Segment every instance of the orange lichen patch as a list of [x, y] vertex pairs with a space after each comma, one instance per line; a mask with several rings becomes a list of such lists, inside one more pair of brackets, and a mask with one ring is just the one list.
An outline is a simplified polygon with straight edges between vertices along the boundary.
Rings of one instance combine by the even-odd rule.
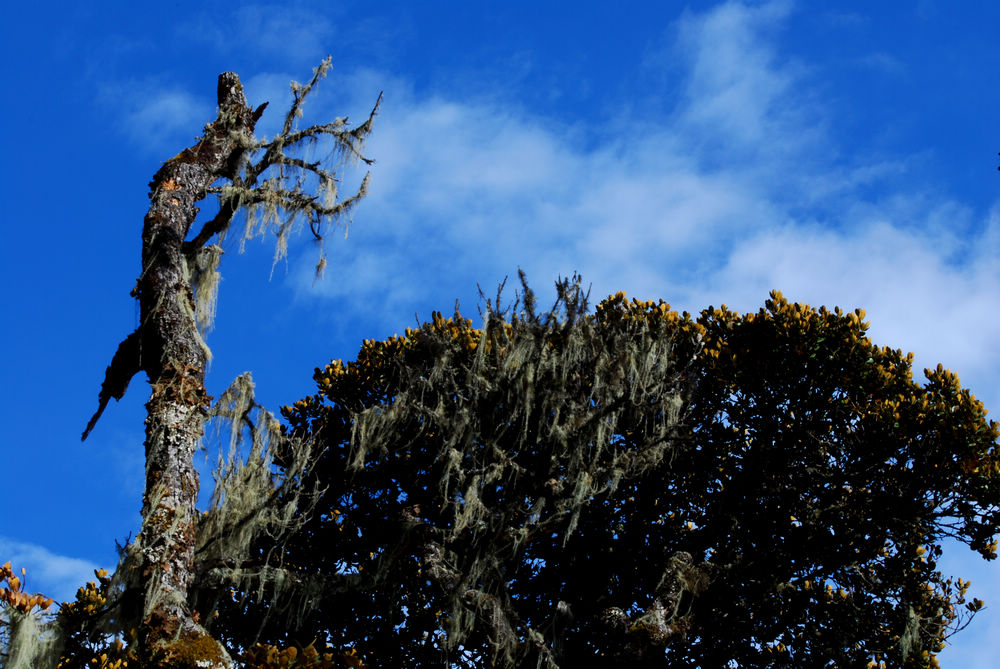
[[160, 397], [168, 401], [177, 401], [192, 405], [210, 406], [212, 399], [201, 380], [201, 371], [196, 365], [168, 362], [159, 378], [153, 385], [154, 396]]
[[174, 178], [170, 178], [165, 182], [161, 186], [163, 190], [170, 191], [175, 191], [181, 189], [182, 187]]

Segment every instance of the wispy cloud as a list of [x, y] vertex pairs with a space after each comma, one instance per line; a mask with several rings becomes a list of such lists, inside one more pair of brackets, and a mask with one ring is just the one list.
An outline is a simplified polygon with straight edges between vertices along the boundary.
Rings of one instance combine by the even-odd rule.
[[31, 592], [40, 592], [59, 601], [71, 601], [75, 596], [76, 590], [87, 582], [95, 580], [94, 571], [98, 566], [88, 560], [54, 554], [41, 546], [14, 540], [0, 535], [0, 563], [10, 561], [15, 568], [25, 568], [27, 572], [26, 589]]
[[[917, 372], [940, 361], [956, 370], [988, 406], [1000, 407], [1000, 357], [994, 344], [1000, 333], [1000, 260], [994, 254], [1000, 240], [1000, 212], [975, 211], [925, 183], [905, 180], [921, 154], [865, 156], [835, 132], [836, 109], [822, 102], [821, 82], [814, 81], [807, 63], [794, 63], [777, 50], [775, 38], [792, 8], [786, 2], [756, 6], [728, 3], [704, 14], [687, 14], [673, 27], [670, 54], [684, 63], [683, 98], [660, 119], [621, 117], [598, 129], [564, 128], [498, 100], [466, 99], [446, 91], [419, 97], [401, 81], [390, 81], [370, 152], [377, 160], [371, 198], [362, 207], [348, 243], [331, 242], [329, 278], [315, 285], [307, 263], [292, 280], [302, 298], [338, 300], [338, 311], [350, 320], [376, 320], [384, 333], [408, 326], [414, 312], [448, 308], [457, 296], [470, 312], [478, 281], [489, 291], [499, 279], [523, 266], [536, 286], [577, 270], [593, 283], [596, 297], [621, 289], [639, 297], [661, 297], [688, 311], [723, 303], [742, 310], [756, 310], [774, 287], [796, 302], [867, 308], [874, 341], [917, 353]], [[987, 667], [984, 631], [998, 623], [985, 614], [962, 639], [962, 659], [969, 667]], [[977, 569], [978, 560], [957, 548], [948, 564], [960, 575]], [[1000, 591], [997, 575], [980, 570], [977, 594]], [[349, 84], [355, 98], [370, 95], [370, 73]]]
[[[292, 1], [278, 4], [260, 3], [242, 4], [227, 11], [216, 8], [191, 13], [173, 29], [173, 44], [206, 51], [206, 57], [218, 58], [234, 69], [238, 63], [243, 74], [258, 67], [258, 73], [244, 81], [252, 106], [269, 99], [273, 107], [263, 121], [264, 128], [274, 134], [282, 119], [277, 115], [288, 106], [279, 103], [289, 99], [288, 85], [291, 80], [308, 80], [314, 68], [336, 48], [348, 48], [358, 38], [354, 30], [344, 33], [336, 28], [344, 10], [334, 5]], [[186, 88], [183, 73], [171, 70], [168, 59], [158, 73], [141, 79], [116, 77], [98, 69], [91, 72], [101, 100], [122, 131], [136, 147], [158, 157], [164, 152], [190, 145], [205, 123], [214, 119], [216, 104], [214, 87], [206, 87], [203, 80], [195, 81], [196, 88]], [[126, 58], [126, 50], [144, 46], [140, 41], [118, 40], [125, 44], [115, 49], [115, 60]], [[370, 36], [371, 31], [359, 31]]]
[[803, 134], [811, 115], [800, 108], [806, 101], [791, 91], [797, 82], [797, 67], [790, 62], [781, 62], [772, 44], [763, 37], [779, 29], [791, 10], [788, 2], [771, 2], [756, 8], [728, 2], [705, 15], [687, 14], [675, 24], [676, 50], [687, 63], [689, 70], [685, 88], [685, 99], [677, 120], [686, 130], [685, 134], [701, 145], [708, 142], [716, 149], [724, 149], [732, 161], [735, 152], [749, 151], [759, 162], [762, 152], [797, 152], [803, 143], [814, 137], [812, 132]]
[[914, 230], [897, 218], [875, 219], [847, 233], [816, 226], [793, 225], [765, 231], [740, 245], [704, 286], [691, 286], [690, 302], [725, 300], [744, 309], [751, 308], [770, 287], [785, 287], [789, 296], [815, 303], [865, 307], [873, 324], [872, 335], [878, 342], [917, 352], [916, 370], [941, 362], [963, 373], [963, 379], [997, 399], [991, 382], [1000, 366], [1000, 356], [992, 342], [1000, 329], [995, 307], [1000, 288], [1000, 267], [986, 252], [998, 230], [995, 214], [990, 225], [981, 233], [972, 235], [973, 248], [963, 254], [959, 263], [950, 262], [948, 255], [949, 242], [926, 228]]
[[[511, 105], [446, 96], [418, 97], [400, 81], [389, 81], [385, 106], [369, 148], [377, 163], [371, 198], [363, 207], [349, 243], [330, 243], [330, 277], [315, 286], [307, 268], [296, 278], [302, 294], [342, 298], [358, 312], [396, 326], [429, 303], [445, 309], [457, 295], [468, 305], [477, 281], [488, 287], [522, 266], [537, 285], [577, 270], [594, 283], [596, 296], [622, 289], [646, 297], [662, 297], [691, 310], [722, 302], [744, 309], [757, 309], [771, 288], [781, 288], [791, 300], [868, 308], [879, 341], [918, 352], [918, 364], [941, 361], [975, 376], [983, 387], [1000, 366], [992, 345], [1000, 328], [1000, 318], [994, 308], [1000, 263], [989, 250], [998, 233], [995, 219], [918, 186], [896, 185], [914, 156], [837, 158], [847, 151], [828, 127], [829, 111], [815, 99], [807, 67], [788, 65], [767, 37], [779, 31], [790, 9], [784, 2], [753, 8], [731, 2], [703, 15], [686, 14], [673, 28], [674, 50], [687, 62], [683, 100], [661, 121], [614, 119], [605, 138], [582, 142], [579, 129], [564, 129]], [[348, 86], [356, 95], [370, 95], [370, 74]], [[892, 194], [871, 198], [872, 184]], [[980, 391], [995, 401], [1000, 398], [987, 386]]]
[[207, 95], [197, 96], [181, 88], [166, 85], [161, 81], [152, 78], [144, 81], [106, 82], [100, 86], [101, 97], [112, 114], [116, 115], [118, 125], [134, 146], [149, 154], [159, 156], [165, 152], [191, 145], [205, 123], [214, 118], [215, 101]]
[[300, 66], [311, 63], [315, 65], [335, 47], [346, 48], [345, 42], [353, 42], [352, 31], [341, 31], [337, 29], [338, 22], [350, 21], [343, 8], [334, 3], [301, 2], [293, 0], [279, 3], [241, 3], [230, 11], [210, 10], [195, 14], [178, 26], [177, 39], [188, 40], [212, 51], [245, 59], [250, 53], [250, 59], [276, 66]]

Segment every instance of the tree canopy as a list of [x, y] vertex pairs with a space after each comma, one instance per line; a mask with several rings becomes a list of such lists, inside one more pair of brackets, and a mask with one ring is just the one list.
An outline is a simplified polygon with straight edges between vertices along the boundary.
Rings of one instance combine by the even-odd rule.
[[220, 613], [213, 631], [229, 645], [327, 643], [352, 650], [372, 666], [594, 666], [933, 666], [946, 638], [964, 625], [983, 602], [966, 599], [968, 584], [936, 570], [944, 538], [958, 539], [989, 560], [996, 558], [1000, 510], [998, 427], [954, 374], [938, 366], [919, 384], [911, 376], [911, 356], [871, 343], [863, 314], [790, 303], [776, 291], [756, 314], [709, 307], [696, 317], [672, 311], [667, 304], [610, 296], [590, 314], [578, 281], [559, 281], [556, 307], [540, 315], [525, 284], [519, 311], [487, 301], [482, 329], [457, 312], [383, 341], [365, 341], [354, 362], [334, 361], [315, 372], [318, 392], [284, 409], [289, 437], [312, 442], [319, 459], [296, 477], [302, 486], [321, 491], [302, 527], [279, 545], [259, 538], [254, 551], [258, 575], [282, 572], [284, 579], [248, 578], [238, 592], [201, 589], [200, 606]]

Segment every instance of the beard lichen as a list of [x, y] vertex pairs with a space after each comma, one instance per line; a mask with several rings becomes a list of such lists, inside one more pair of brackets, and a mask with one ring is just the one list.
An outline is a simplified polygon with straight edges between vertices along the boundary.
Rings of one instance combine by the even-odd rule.
[[[253, 546], [264, 536], [267, 544], [277, 547], [305, 522], [322, 491], [316, 484], [300, 485], [304, 472], [314, 465], [317, 456], [310, 442], [286, 435], [276, 417], [256, 403], [251, 374], [243, 374], [223, 393], [208, 414], [220, 447], [215, 473], [215, 486], [208, 509], [198, 517], [195, 562], [196, 578], [190, 592], [190, 601], [172, 601], [158, 582], [158, 573], [142, 574], [143, 552], [158, 550], [142, 536], [120, 548], [120, 562], [112, 577], [99, 570], [99, 583], [80, 589], [77, 602], [62, 608], [58, 616], [44, 621], [38, 612], [23, 613], [7, 606], [0, 613], [0, 668], [5, 669], [55, 669], [61, 660], [66, 668], [79, 658], [99, 657], [101, 644], [121, 650], [120, 642], [163, 606], [190, 606], [207, 630], [211, 625], [218, 600], [233, 591], [250, 592], [275, 603], [270, 615], [287, 617], [291, 625], [305, 613], [311, 590], [307, 581], [282, 566], [278, 547], [262, 563], [253, 556]], [[184, 651], [201, 658], [201, 651], [218, 649], [215, 641], [179, 628], [168, 660], [182, 663]], [[156, 534], [167, 536], [186, 529], [174, 516], [164, 516]], [[282, 468], [275, 467], [273, 449], [281, 450]], [[146, 502], [153, 509], [161, 500], [156, 494]]]
[[4, 607], [0, 614], [0, 627], [7, 628], [3, 645], [6, 650], [5, 656], [0, 652], [0, 668], [5, 669], [53, 669], [56, 665], [62, 645], [62, 636], [58, 627], [50, 620], [42, 620], [42, 613], [34, 610], [26, 612], [19, 611], [11, 607]]
[[[215, 484], [209, 508], [199, 519], [196, 560], [202, 586], [195, 594], [196, 607], [207, 612], [214, 610], [220, 593], [227, 594], [233, 589], [275, 602], [270, 614], [296, 617], [301, 614], [309, 593], [305, 583], [283, 567], [281, 547], [285, 539], [305, 523], [323, 491], [316, 482], [309, 486], [300, 485], [303, 474], [313, 466], [318, 456], [310, 441], [295, 438], [285, 433], [274, 415], [255, 402], [252, 375], [245, 373], [237, 378], [219, 398], [210, 415], [222, 443], [214, 475]], [[272, 548], [265, 558], [252, 554], [263, 536]], [[282, 465], [279, 471], [272, 455], [276, 449], [282, 454]]]
[[[229, 213], [221, 224], [206, 226], [224, 240], [235, 211], [245, 211], [244, 225], [239, 240], [240, 253], [251, 238], [274, 235], [275, 245], [271, 274], [280, 261], [287, 257], [290, 236], [307, 225], [314, 238], [322, 243], [325, 229], [343, 220], [346, 235], [350, 212], [368, 193], [370, 173], [366, 174], [354, 194], [341, 199], [338, 172], [310, 159], [309, 146], [321, 141], [331, 146], [327, 161], [347, 167], [361, 161], [370, 166], [374, 162], [362, 154], [365, 140], [371, 132], [382, 97], [381, 93], [365, 121], [352, 129], [346, 117], [339, 117], [329, 123], [298, 129], [297, 122], [302, 116], [303, 106], [314, 87], [328, 72], [331, 60], [327, 58], [314, 72], [312, 79], [307, 84], [291, 83], [293, 105], [286, 114], [282, 128], [271, 140], [253, 139], [243, 144], [244, 156], [237, 174], [226, 184], [208, 189], [219, 198], [220, 209]], [[316, 276], [321, 276], [326, 261], [321, 247]]]
[[223, 250], [221, 246], [214, 244], [198, 248], [188, 266], [189, 280], [193, 290], [195, 305], [195, 318], [199, 332], [203, 336], [211, 330], [215, 320], [219, 284], [221, 276], [218, 270]]
[[[698, 344], [657, 317], [605, 328], [600, 315], [586, 316], [586, 299], [577, 277], [557, 283], [558, 300], [548, 314], [534, 312], [534, 296], [522, 279], [524, 308], [509, 321], [487, 300], [484, 328], [477, 330], [457, 312], [447, 320], [436, 312], [431, 323], [383, 344], [366, 342], [355, 364], [332, 366], [317, 378], [321, 388], [333, 388], [353, 371], [367, 392], [386, 397], [331, 420], [351, 431], [343, 460], [344, 473], [330, 472], [330, 477], [376, 477], [380, 467], [393, 472], [403, 503], [436, 509], [433, 521], [421, 519], [404, 541], [418, 542], [422, 579], [442, 598], [437, 641], [445, 658], [485, 643], [495, 664], [515, 667], [529, 656], [541, 666], [556, 666], [557, 628], [568, 623], [568, 605], [552, 607], [547, 619], [519, 620], [517, 602], [512, 601], [504, 565], [526, 560], [544, 544], [552, 551], [566, 550], [586, 515], [607, 503], [622, 481], [638, 480], [670, 459], [684, 418], [686, 386], [684, 372]], [[392, 562], [377, 562], [365, 577], [377, 584]], [[399, 458], [411, 458], [426, 478], [410, 478]], [[370, 389], [362, 379], [393, 379]], [[358, 391], [345, 387], [345, 399]]]

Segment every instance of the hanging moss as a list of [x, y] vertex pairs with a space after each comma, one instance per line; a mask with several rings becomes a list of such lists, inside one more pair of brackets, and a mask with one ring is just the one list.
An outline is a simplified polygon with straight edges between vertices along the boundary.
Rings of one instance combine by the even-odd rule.
[[[126, 635], [140, 646], [142, 660], [175, 666], [193, 663], [222, 669], [233, 666], [226, 649], [206, 635], [204, 614], [213, 612], [218, 590], [258, 583], [262, 593], [290, 582], [276, 555], [268, 554], [261, 565], [250, 544], [264, 535], [277, 542], [300, 524], [314, 491], [297, 483], [311, 457], [307, 442], [289, 440], [282, 446], [286, 477], [276, 476], [268, 449], [276, 439], [284, 439], [276, 419], [253, 402], [250, 377], [241, 377], [212, 414], [204, 380], [210, 352], [204, 338], [214, 319], [223, 242], [240, 209], [248, 213], [242, 242], [261, 233], [275, 236], [275, 264], [285, 256], [291, 235], [307, 225], [317, 241], [366, 195], [367, 175], [355, 195], [337, 200], [335, 166], [307, 160], [307, 146], [324, 137], [347, 162], [374, 162], [361, 156], [361, 147], [372, 126], [378, 102], [365, 122], [352, 129], [343, 117], [321, 125], [297, 127], [306, 98], [331, 66], [327, 57], [306, 85], [292, 84], [293, 100], [280, 132], [269, 140], [256, 137], [253, 131], [268, 103], [251, 109], [237, 74], [224, 72], [218, 80], [219, 113], [195, 144], [164, 163], [150, 182], [150, 205], [143, 228], [142, 273], [132, 294], [139, 300], [141, 324], [117, 349], [99, 394], [99, 407], [84, 433], [85, 439], [111, 398], [121, 399], [135, 373], [145, 372], [153, 387], [146, 422], [146, 489], [143, 500], [143, 527], [135, 542], [126, 546], [114, 578], [99, 586], [106, 601], [79, 622], [84, 629], [73, 634]], [[196, 510], [199, 481], [193, 461], [208, 416], [233, 423], [230, 453], [221, 463], [212, 509], [200, 517]], [[211, 194], [219, 199], [219, 213], [197, 226], [198, 202]], [[245, 459], [237, 444], [246, 430], [250, 435]]]
[[[333, 363], [315, 377], [326, 395], [348, 413], [327, 415], [318, 422], [299, 422], [322, 405], [308, 397], [286, 412], [299, 427], [307, 425], [326, 451], [306, 476], [324, 486], [323, 502], [298, 535], [310, 536], [319, 523], [337, 531], [339, 540], [359, 546], [356, 556], [320, 570], [309, 591], [315, 605], [344, 591], [348, 607], [377, 592], [377, 609], [364, 605], [362, 617], [395, 622], [410, 633], [422, 629], [415, 620], [430, 616], [443, 635], [427, 641], [449, 657], [481, 645], [506, 665], [523, 659], [525, 634], [542, 634], [551, 646], [553, 631], [537, 620], [529, 628], [513, 612], [504, 577], [507, 562], [541, 555], [542, 543], [558, 550], [570, 546], [588, 509], [615, 492], [623, 479], [635, 480], [656, 467], [673, 448], [684, 415], [685, 369], [699, 348], [697, 324], [667, 311], [669, 318], [638, 319], [609, 327], [598, 318], [586, 315], [586, 297], [577, 278], [559, 283], [559, 300], [551, 311], [540, 315], [525, 307], [508, 321], [497, 303], [488, 302], [485, 327], [477, 329], [458, 313], [447, 319], [437, 313], [426, 326], [385, 342], [365, 342], [355, 363]], [[441, 611], [391, 595], [403, 573], [432, 582]], [[353, 524], [368, 508], [386, 518], [389, 535]], [[271, 595], [258, 590], [240, 595], [246, 611], [253, 611]], [[282, 551], [287, 564], [297, 564], [301, 558], [294, 538]], [[262, 634], [288, 622], [260, 620]], [[523, 303], [533, 309], [534, 297], [524, 283]], [[296, 634], [330, 633], [308, 625]], [[554, 622], [567, 616], [556, 606], [550, 613]], [[406, 527], [393, 539], [391, 527]], [[352, 384], [364, 378], [364, 390]], [[344, 470], [329, 469], [338, 460]]]
[[[930, 369], [924, 386], [915, 383], [903, 353], [871, 344], [862, 315], [793, 304], [776, 292], [756, 314], [709, 307], [696, 319], [663, 303], [610, 296], [590, 314], [578, 280], [560, 282], [555, 307], [540, 314], [526, 285], [517, 310], [487, 300], [481, 328], [457, 312], [383, 341], [365, 341], [353, 362], [333, 361], [315, 373], [318, 392], [284, 409], [293, 437], [312, 442], [318, 459], [300, 474], [322, 492], [309, 519], [281, 544], [260, 543], [256, 553], [289, 581], [302, 585], [307, 616], [285, 616], [278, 592], [247, 587], [220, 603], [219, 635], [235, 644], [306, 639], [357, 648], [360, 657], [379, 666], [607, 666], [612, 667], [869, 665], [933, 667], [946, 638], [962, 627], [983, 603], [965, 598], [968, 584], [935, 571], [942, 537], [958, 535], [988, 560], [996, 556], [999, 428], [950, 372]], [[280, 446], [273, 461], [285, 466]]]
[[194, 290], [195, 316], [199, 330], [203, 337], [210, 331], [214, 323], [218, 295], [219, 283], [221, 279], [221, 275], [218, 270], [223, 252], [221, 246], [214, 244], [197, 249], [194, 259], [194, 267], [189, 269], [189, 280]]
[[54, 661], [58, 656], [58, 652], [61, 648], [61, 637], [50, 621], [41, 621], [38, 613], [33, 611], [25, 613], [13, 609], [9, 609], [0, 615], [5, 618], [4, 625], [7, 629], [6, 656], [0, 666], [4, 669], [49, 669], [54, 666]]

